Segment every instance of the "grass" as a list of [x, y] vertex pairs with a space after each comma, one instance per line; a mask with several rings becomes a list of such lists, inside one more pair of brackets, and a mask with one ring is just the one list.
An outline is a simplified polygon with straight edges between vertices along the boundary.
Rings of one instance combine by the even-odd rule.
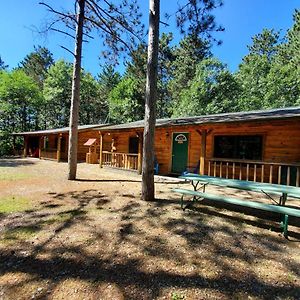
[[7, 243], [13, 242], [17, 240], [25, 240], [31, 237], [37, 233], [40, 229], [39, 227], [35, 226], [26, 226], [24, 227], [19, 227], [11, 229], [6, 230], [2, 236], [2, 241], [5, 242], [9, 242]]
[[20, 173], [10, 172], [6, 170], [2, 170], [4, 171], [0, 171], [0, 180], [11, 181], [21, 180], [28, 179], [30, 176], [28, 174]]
[[71, 210], [60, 212], [58, 214], [51, 217], [43, 221], [42, 222], [43, 225], [50, 225], [56, 223], [64, 223], [70, 221], [74, 218], [79, 216], [79, 217], [87, 213], [84, 211], [79, 210], [75, 209], [76, 210]]
[[29, 199], [22, 197], [14, 196], [11, 196], [7, 197], [1, 197], [0, 200], [0, 213], [4, 213], [23, 212], [29, 210], [33, 208], [31, 201]]
[[184, 300], [185, 298], [185, 296], [176, 292], [173, 292], [171, 296], [171, 300]]
[[48, 219], [43, 221], [43, 224], [52, 225], [50, 224], [58, 223], [62, 223], [70, 221], [72, 218], [72, 217], [71, 213], [67, 213], [63, 212], [57, 215], [53, 216], [52, 217]]

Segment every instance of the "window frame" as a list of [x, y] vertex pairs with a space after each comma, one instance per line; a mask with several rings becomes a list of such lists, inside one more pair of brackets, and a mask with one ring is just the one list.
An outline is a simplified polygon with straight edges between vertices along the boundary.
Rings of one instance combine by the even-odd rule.
[[[212, 134], [212, 159], [214, 159], [219, 160], [217, 159], [224, 160], [239, 160], [252, 161], [263, 162], [265, 157], [265, 151], [266, 133], [264, 132], [259, 132], [235, 133], [219, 132], [221, 133], [216, 133]], [[250, 159], [230, 158], [223, 158], [215, 156], [215, 137], [218, 136], [246, 136], [261, 136], [262, 140], [261, 141], [262, 145], [261, 146], [261, 159]]]
[[[139, 137], [132, 135], [133, 136], [129, 136], [128, 139], [128, 153], [131, 154], [138, 154], [139, 150]], [[132, 152], [130, 152], [130, 140], [133, 139], [137, 139], [137, 151], [136, 153]]]

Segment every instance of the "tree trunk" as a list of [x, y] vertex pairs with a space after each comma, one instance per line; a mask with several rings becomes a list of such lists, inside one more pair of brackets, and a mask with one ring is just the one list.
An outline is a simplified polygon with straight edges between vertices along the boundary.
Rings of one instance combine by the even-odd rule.
[[83, 34], [84, 12], [85, 0], [78, 0], [79, 9], [79, 13], [77, 17], [77, 26], [75, 44], [75, 55], [73, 68], [72, 91], [70, 117], [69, 141], [68, 154], [68, 180], [76, 180], [77, 164], [77, 154], [78, 132], [79, 104], [80, 100], [80, 82], [81, 64], [82, 44]]
[[146, 201], [151, 201], [155, 199], [154, 178], [154, 146], [155, 124], [156, 97], [157, 95], [157, 79], [158, 57], [159, 29], [160, 7], [160, 0], [150, 0], [149, 26], [148, 43], [148, 53], [147, 70], [145, 104], [145, 120], [144, 135], [143, 152], [142, 175], [142, 199]]

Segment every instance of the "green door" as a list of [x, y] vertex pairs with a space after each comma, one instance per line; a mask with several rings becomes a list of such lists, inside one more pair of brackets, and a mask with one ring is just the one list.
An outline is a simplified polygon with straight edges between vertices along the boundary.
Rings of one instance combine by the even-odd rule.
[[189, 134], [187, 133], [173, 133], [172, 160], [172, 173], [181, 174], [184, 170], [185, 172], [187, 164], [188, 158], [188, 140]]

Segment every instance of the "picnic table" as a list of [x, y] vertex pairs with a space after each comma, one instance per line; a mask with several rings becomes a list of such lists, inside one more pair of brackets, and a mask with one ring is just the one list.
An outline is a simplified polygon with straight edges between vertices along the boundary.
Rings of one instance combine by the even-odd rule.
[[286, 202], [288, 196], [296, 198], [300, 198], [300, 188], [296, 187], [276, 184], [263, 183], [232, 179], [219, 178], [217, 177], [203, 175], [191, 174], [187, 174], [178, 178], [180, 178], [190, 181], [196, 192], [198, 188], [199, 183], [202, 183], [205, 191], [205, 186], [209, 184], [212, 185], [221, 186], [231, 188], [236, 188], [236, 189], [252, 191], [257, 192], [261, 192], [265, 194], [270, 198], [273, 199], [269, 194], [279, 194], [280, 196], [278, 204], [284, 206]]
[[[274, 212], [280, 214], [283, 218], [281, 225], [285, 237], [287, 237], [288, 231], [288, 222], [289, 216], [300, 217], [300, 209], [292, 208], [285, 206], [288, 197], [300, 198], [300, 188], [296, 187], [274, 184], [262, 183], [240, 180], [219, 178], [210, 176], [193, 174], [188, 174], [178, 177], [190, 182], [193, 187], [193, 190], [180, 188], [174, 189], [172, 191], [181, 194], [181, 206], [184, 211], [183, 202], [185, 195], [193, 197], [193, 202], [203, 199], [231, 204]], [[272, 204], [260, 203], [260, 202], [234, 198], [221, 195], [216, 195], [204, 192], [207, 185], [221, 186], [224, 187], [257, 192], [262, 192], [274, 201], [275, 201], [270, 194], [279, 195], [280, 197], [276, 205]], [[203, 191], [200, 191], [201, 187]]]

